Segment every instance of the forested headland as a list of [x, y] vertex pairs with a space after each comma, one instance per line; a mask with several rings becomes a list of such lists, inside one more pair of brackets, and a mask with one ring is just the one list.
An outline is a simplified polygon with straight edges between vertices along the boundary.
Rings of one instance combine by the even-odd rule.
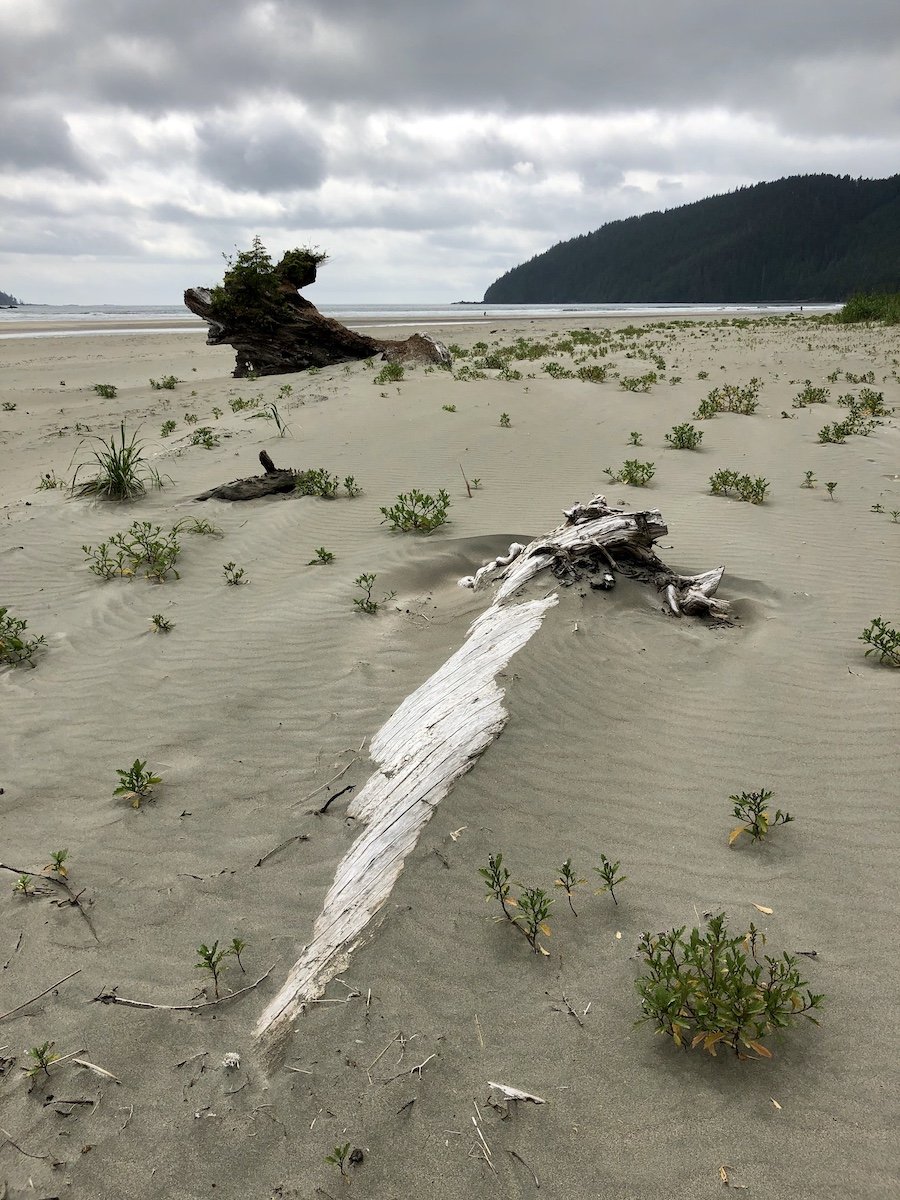
[[610, 222], [594, 231], [560, 243], [500, 276], [485, 292], [484, 303], [658, 303], [838, 301], [856, 292], [900, 291], [900, 175], [874, 180], [822, 174], [797, 176], [746, 187], [677, 208]]
[[0, 290], [0, 307], [15, 307], [21, 302], [12, 295]]

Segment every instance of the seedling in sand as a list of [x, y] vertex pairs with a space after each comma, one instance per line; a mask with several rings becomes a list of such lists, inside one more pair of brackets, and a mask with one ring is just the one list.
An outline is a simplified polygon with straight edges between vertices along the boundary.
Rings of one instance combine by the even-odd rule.
[[642, 434], [638, 431], [631, 431], [629, 434], [629, 444], [636, 446], [640, 446], [643, 444], [642, 439]]
[[223, 569], [226, 585], [238, 586], [249, 581], [248, 579], [244, 579], [245, 572], [244, 568], [238, 567], [233, 561], [223, 565]]
[[790, 1027], [800, 1016], [819, 1024], [813, 1013], [820, 1008], [825, 996], [812, 993], [798, 972], [796, 959], [785, 952], [779, 959], [766, 955], [760, 963], [756, 949], [765, 942], [763, 935], [752, 925], [745, 936], [729, 937], [724, 913], [710, 919], [704, 932], [695, 927], [685, 936], [686, 926], [656, 935], [643, 933], [638, 943], [645, 970], [636, 983], [643, 1012], [642, 1021], [652, 1021], [657, 1031], [670, 1035], [677, 1046], [701, 1047], [715, 1057], [718, 1045], [729, 1046], [740, 1060], [773, 1056], [762, 1040], [774, 1031]]
[[161, 438], [168, 438], [172, 432], [176, 429], [176, 422], [171, 419], [165, 421], [161, 427], [160, 434]]
[[598, 895], [608, 891], [617, 907], [618, 903], [614, 889], [627, 880], [627, 876], [619, 874], [620, 862], [611, 863], [601, 852], [601, 866], [592, 868], [601, 878], [604, 882], [602, 887], [594, 893]]
[[196, 413], [190, 412], [192, 413], [185, 413], [183, 419], [186, 425], [196, 425], [200, 419]]
[[458, 410], [455, 404], [442, 404], [442, 410], [448, 412], [454, 413]]
[[33, 669], [36, 664], [31, 661], [36, 651], [46, 643], [46, 636], [30, 637], [26, 635], [28, 621], [10, 615], [7, 607], [0, 607], [0, 665], [15, 666], [22, 662], [27, 662]]
[[516, 920], [534, 952], [549, 957], [549, 952], [538, 942], [538, 934], [551, 937], [551, 931], [547, 921], [551, 905], [555, 902], [542, 888], [523, 887], [518, 900], [519, 913]]
[[29, 1057], [34, 1060], [33, 1065], [24, 1069], [25, 1073], [33, 1080], [42, 1072], [49, 1078], [50, 1074], [49, 1068], [54, 1062], [59, 1061], [61, 1056], [53, 1051], [55, 1041], [47, 1041], [40, 1046], [30, 1048], [28, 1052]]
[[325, 1161], [330, 1164], [337, 1166], [342, 1176], [346, 1176], [345, 1165], [350, 1153], [351, 1145], [350, 1141], [340, 1145], [336, 1145], [333, 1149], [331, 1154], [325, 1156]]
[[200, 445], [209, 450], [220, 446], [220, 438], [211, 427], [199, 427], [192, 432], [189, 445], [193, 446]]
[[504, 412], [500, 414], [499, 423], [500, 427], [505, 428], [509, 428], [511, 425], [511, 421], [508, 413]]
[[884, 513], [884, 506], [880, 503], [876, 503], [871, 506], [871, 511], [875, 513]]
[[161, 633], [169, 633], [174, 627], [174, 623], [167, 619], [162, 614], [158, 613], [152, 615], [150, 619], [154, 632]]
[[244, 968], [240, 956], [242, 952], [246, 947], [247, 943], [242, 939], [234, 937], [230, 946], [225, 952], [226, 955], [231, 955], [235, 957], [242, 972], [244, 972]]
[[814, 488], [817, 480], [812, 470], [806, 470], [801, 487], [808, 488]]
[[60, 489], [65, 489], [68, 485], [66, 481], [56, 476], [55, 471], [51, 471], [42, 475], [37, 486], [37, 491]]
[[703, 432], [697, 430], [691, 423], [684, 423], [673, 427], [671, 432], [665, 435], [665, 439], [673, 448], [695, 450], [703, 439]]
[[503, 865], [503, 857], [501, 853], [489, 855], [488, 866], [477, 869], [487, 885], [487, 891], [486, 900], [496, 899], [500, 904], [505, 917], [511, 921], [515, 922], [515, 916], [510, 912], [510, 908], [516, 907], [516, 901], [510, 897], [510, 872]]
[[893, 523], [900, 523], [900, 510], [891, 510], [890, 515]]
[[214, 406], [212, 410], [212, 414], [217, 421], [223, 416], [223, 410], [216, 406]]
[[900, 632], [890, 626], [878, 615], [872, 619], [869, 625], [858, 637], [871, 647], [865, 652], [866, 656], [873, 654], [878, 654], [880, 662], [886, 662], [895, 667], [900, 667]]
[[586, 882], [585, 878], [578, 878], [572, 867], [571, 858], [567, 858], [560, 869], [559, 877], [554, 881], [554, 886], [565, 891], [568, 904], [573, 914], [578, 917], [572, 901], [572, 893], [575, 887]]
[[30, 897], [34, 895], [34, 891], [32, 887], [32, 876], [26, 873], [19, 875], [13, 887], [14, 894]]
[[174, 390], [177, 385], [180, 381], [175, 375], [167, 375], [158, 380], [150, 379], [150, 385], [153, 390]]
[[733, 805], [733, 816], [743, 822], [730, 832], [728, 842], [729, 846], [733, 845], [742, 833], [748, 833], [754, 842], [764, 840], [770, 830], [774, 827], [792, 822], [794, 818], [788, 813], [777, 809], [774, 816], [769, 815], [768, 802], [774, 794], [769, 790], [762, 788], [757, 792], [739, 794], [728, 797]]
[[390, 521], [392, 529], [404, 532], [418, 532], [429, 533], [445, 523], [447, 519], [447, 510], [450, 504], [450, 496], [444, 489], [440, 489], [435, 497], [413, 488], [409, 493], [399, 493], [395, 505], [379, 508], [383, 515], [383, 521]]
[[51, 853], [51, 861], [45, 869], [50, 871], [57, 875], [58, 878], [65, 879], [68, 875], [68, 869], [65, 865], [65, 862], [68, 857], [68, 850], [64, 849]]
[[6, 401], [2, 403], [2, 411], [7, 412], [12, 412], [16, 410], [17, 406], [14, 402]]
[[394, 591], [382, 597], [381, 601], [374, 600], [372, 596], [372, 590], [378, 574], [372, 573], [362, 573], [354, 582], [357, 587], [363, 591], [363, 596], [353, 598], [353, 605], [357, 611], [371, 615], [376, 615], [381, 605], [395, 597]]
[[205, 970], [211, 975], [213, 983], [215, 995], [217, 999], [219, 995], [218, 985], [220, 976], [223, 972], [222, 962], [231, 951], [219, 948], [219, 943], [217, 939], [209, 948], [204, 944], [197, 948], [197, 952], [200, 961], [195, 964], [195, 969]]
[[834, 493], [838, 485], [837, 481], [830, 481], [825, 484], [829, 497], [832, 501], [834, 498]]
[[356, 483], [354, 475], [347, 475], [343, 481], [343, 485], [349, 497], [354, 498], [362, 493], [362, 488]]
[[102, 398], [107, 399], [114, 399], [117, 395], [117, 386], [110, 384], [105, 383], [101, 384], [96, 384], [92, 387], [95, 393]]
[[162, 778], [147, 769], [147, 760], [136, 759], [129, 769], [116, 769], [119, 777], [119, 786], [114, 790], [114, 795], [120, 795], [130, 800], [132, 807], [136, 809], [140, 807], [141, 800], [150, 797], [154, 787], [162, 782]]
[[315, 550], [315, 558], [307, 563], [307, 565], [327, 565], [333, 562], [335, 557], [334, 553], [328, 550], [324, 547], [320, 547]]

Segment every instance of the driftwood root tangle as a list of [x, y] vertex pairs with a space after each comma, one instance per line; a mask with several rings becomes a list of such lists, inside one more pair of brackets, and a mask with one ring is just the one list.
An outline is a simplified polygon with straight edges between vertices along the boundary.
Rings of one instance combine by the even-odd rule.
[[577, 504], [565, 511], [565, 523], [523, 547], [518, 543], [511, 544], [508, 553], [486, 564], [473, 575], [459, 580], [459, 586], [477, 589], [492, 580], [499, 584], [494, 602], [502, 603], [537, 574], [548, 569], [564, 583], [573, 582], [583, 573], [602, 570], [605, 588], [615, 583], [611, 571], [648, 582], [664, 594], [667, 607], [675, 615], [705, 616], [726, 622], [730, 617], [730, 605], [714, 596], [724, 573], [724, 566], [694, 576], [682, 576], [670, 568], [652, 551], [653, 544], [669, 532], [659, 510], [628, 512], [610, 507], [604, 496], [596, 496], [588, 505]]
[[214, 499], [237, 501], [256, 499], [269, 495], [293, 491], [296, 483], [295, 472], [289, 469], [277, 469], [264, 449], [259, 455], [260, 461], [264, 468], [266, 474], [236, 480], [215, 487], [196, 497], [199, 502]]
[[389, 361], [431, 363], [449, 367], [452, 360], [446, 346], [427, 335], [415, 334], [404, 340], [379, 339], [351, 330], [336, 320], [325, 316], [296, 290], [316, 280], [316, 262], [309, 260], [300, 274], [286, 268], [289, 254], [272, 271], [270, 277], [279, 281], [277, 286], [260, 289], [253, 302], [223, 307], [217, 291], [201, 287], [188, 288], [183, 295], [186, 307], [208, 324], [207, 345], [230, 344], [236, 350], [235, 378], [288, 373], [381, 355]]

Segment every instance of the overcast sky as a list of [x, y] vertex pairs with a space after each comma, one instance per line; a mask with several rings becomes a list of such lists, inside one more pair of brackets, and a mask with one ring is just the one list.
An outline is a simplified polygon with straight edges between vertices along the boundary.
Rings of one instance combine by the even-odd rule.
[[295, 244], [316, 244], [331, 255], [309, 297], [316, 303], [452, 301], [478, 298], [497, 275], [555, 243], [617, 218], [681, 204], [745, 184], [811, 171], [882, 177], [900, 172], [900, 4], [895, 0], [418, 0], [0, 0], [0, 288], [32, 302], [177, 304], [186, 285], [216, 283], [223, 270], [222, 252], [246, 246], [258, 232], [275, 256]]

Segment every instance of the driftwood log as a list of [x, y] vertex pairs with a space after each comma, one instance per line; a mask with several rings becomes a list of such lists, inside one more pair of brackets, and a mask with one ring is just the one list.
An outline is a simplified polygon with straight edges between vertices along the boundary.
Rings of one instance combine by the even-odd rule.
[[207, 345], [231, 344], [236, 351], [235, 378], [281, 374], [379, 356], [394, 362], [433, 363], [450, 367], [451, 357], [445, 346], [428, 335], [415, 334], [404, 340], [377, 339], [351, 330], [336, 320], [325, 316], [309, 301], [300, 295], [298, 289], [315, 281], [317, 264], [310, 256], [303, 259], [301, 268], [297, 269], [297, 254], [287, 254], [270, 273], [278, 279], [277, 287], [259, 292], [255, 304], [231, 307], [225, 317], [214, 290], [201, 287], [188, 288], [184, 294], [184, 305], [208, 324]]
[[236, 501], [256, 499], [264, 496], [293, 491], [296, 484], [296, 476], [293, 470], [276, 468], [268, 453], [264, 450], [258, 455], [265, 472], [263, 475], [239, 479], [215, 487], [196, 497], [198, 501], [213, 499]]
[[665, 593], [668, 610], [728, 620], [729, 604], [713, 597], [725, 568], [694, 576], [679, 576], [652, 552], [653, 543], [668, 532], [659, 511], [625, 512], [610, 508], [601, 495], [586, 505], [576, 505], [565, 513], [565, 523], [526, 546], [514, 544], [507, 555], [492, 561], [459, 584], [477, 588], [496, 575], [500, 581], [491, 606], [473, 623], [462, 646], [397, 709], [371, 741], [371, 755], [378, 768], [348, 807], [348, 815], [366, 825], [340, 863], [309, 941], [279, 991], [260, 1016], [254, 1036], [270, 1064], [277, 1061], [293, 1020], [323, 993], [329, 981], [345, 968], [351, 953], [387, 899], [434, 808], [500, 732], [508, 718], [496, 676], [538, 630], [548, 610], [559, 602], [556, 593], [537, 599], [512, 601], [511, 596], [547, 568], [563, 578], [580, 570], [600, 572], [607, 587], [614, 571], [644, 579]]

